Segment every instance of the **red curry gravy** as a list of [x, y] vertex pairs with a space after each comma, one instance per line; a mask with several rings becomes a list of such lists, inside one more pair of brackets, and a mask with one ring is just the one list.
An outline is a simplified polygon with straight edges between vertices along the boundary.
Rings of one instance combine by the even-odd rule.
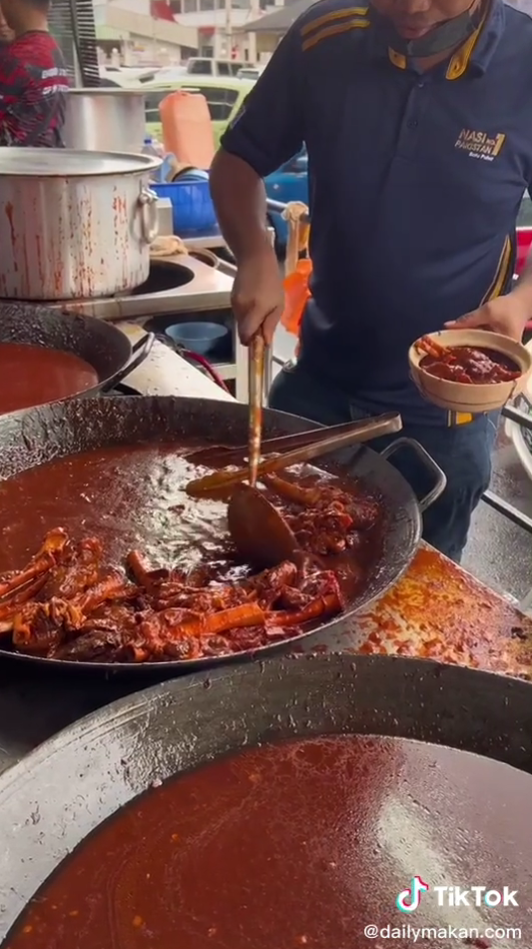
[[0, 343], [0, 414], [11, 412], [59, 400], [88, 390], [98, 384], [98, 374], [91, 365], [72, 353], [27, 344], [11, 343]]
[[[267, 745], [225, 758], [173, 779], [141, 796], [103, 824], [78, 847], [35, 896], [4, 944], [7, 949], [302, 949], [412, 948], [415, 941], [407, 927], [435, 927], [431, 937], [419, 941], [432, 949], [463, 946], [511, 948], [517, 943], [507, 938], [483, 940], [486, 927], [521, 927], [524, 944], [529, 943], [532, 833], [529, 811], [531, 776], [494, 761], [450, 749], [407, 740], [349, 735]], [[518, 892], [519, 907], [439, 907], [433, 886], [478, 886], [502, 890], [504, 885]], [[396, 898], [418, 874], [431, 888], [412, 917], [396, 909]], [[365, 936], [364, 926], [395, 928], [394, 937]], [[444, 934], [447, 925], [459, 930], [450, 939]], [[139, 745], [140, 769], [147, 768]]]
[[[227, 501], [189, 498], [184, 489], [187, 483], [207, 471], [189, 462], [183, 455], [200, 446], [190, 439], [182, 444], [167, 443], [113, 447], [73, 455], [29, 470], [0, 484], [0, 574], [22, 568], [38, 547], [47, 531], [63, 526], [74, 542], [93, 535], [101, 539], [109, 563], [120, 566], [131, 549], [139, 549], [155, 564], [187, 568], [208, 564], [220, 568], [217, 578], [236, 579], [248, 570], [236, 565], [227, 532]], [[358, 589], [371, 565], [380, 557], [382, 541], [380, 528], [369, 532], [363, 549], [357, 552], [357, 560], [365, 569], [359, 573], [351, 559], [346, 567], [330, 558], [331, 565], [348, 575], [346, 593]], [[281, 508], [280, 498], [273, 499]]]

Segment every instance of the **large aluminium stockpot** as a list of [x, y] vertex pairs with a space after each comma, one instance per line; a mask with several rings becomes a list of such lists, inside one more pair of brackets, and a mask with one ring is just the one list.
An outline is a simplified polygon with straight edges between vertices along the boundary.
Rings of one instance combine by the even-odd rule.
[[69, 90], [66, 100], [66, 111], [64, 133], [64, 142], [68, 148], [85, 150], [129, 152], [138, 153], [142, 151], [145, 133], [145, 89], [137, 89], [105, 88], [76, 88]]
[[161, 161], [151, 156], [105, 152], [34, 148], [0, 148], [0, 245], [2, 249], [0, 272], [0, 297], [21, 300], [45, 301], [109, 296], [132, 289], [147, 280], [150, 264], [149, 246], [157, 234], [157, 197], [149, 187], [150, 177]]

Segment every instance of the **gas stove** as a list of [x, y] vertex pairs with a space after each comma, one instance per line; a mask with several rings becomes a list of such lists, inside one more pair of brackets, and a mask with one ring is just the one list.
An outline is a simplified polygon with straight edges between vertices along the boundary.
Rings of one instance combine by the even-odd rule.
[[129, 293], [120, 294], [110, 297], [81, 300], [56, 301], [46, 304], [53, 309], [60, 309], [64, 312], [77, 313], [112, 321], [129, 320], [139, 320], [176, 313], [227, 308], [229, 304], [233, 281], [232, 277], [189, 255], [184, 255], [177, 258], [152, 259], [148, 280]]

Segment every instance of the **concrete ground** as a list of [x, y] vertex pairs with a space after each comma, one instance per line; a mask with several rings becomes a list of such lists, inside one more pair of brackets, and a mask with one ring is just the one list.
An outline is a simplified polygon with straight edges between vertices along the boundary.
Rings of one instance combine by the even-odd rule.
[[[474, 515], [467, 547], [464, 555], [463, 566], [482, 581], [499, 592], [510, 594], [521, 601], [532, 587], [532, 536], [482, 502]], [[523, 512], [532, 517], [532, 484], [521, 465], [512, 444], [506, 436], [501, 425], [493, 460], [493, 476], [491, 489], [506, 501], [514, 505]], [[276, 333], [274, 355], [287, 361], [294, 353], [294, 339], [281, 326]]]
[[[482, 502], [474, 515], [469, 539], [464, 556], [463, 566], [490, 586], [500, 592], [507, 592], [521, 601], [532, 587], [532, 536]], [[493, 473], [491, 490], [526, 514], [532, 517], [532, 484], [520, 463], [512, 443], [506, 436], [501, 425], [493, 459]]]

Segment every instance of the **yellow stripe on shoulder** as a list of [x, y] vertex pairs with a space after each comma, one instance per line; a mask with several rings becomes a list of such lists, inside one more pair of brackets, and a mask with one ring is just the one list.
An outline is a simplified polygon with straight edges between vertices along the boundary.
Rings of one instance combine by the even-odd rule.
[[313, 32], [330, 23], [340, 20], [352, 17], [366, 17], [369, 11], [369, 7], [353, 7], [331, 12], [323, 15], [308, 23], [301, 29], [301, 36], [303, 37]]
[[324, 40], [343, 33], [358, 29], [364, 29], [370, 27], [371, 23], [369, 19], [365, 20], [359, 19], [346, 24], [334, 24], [327, 27], [303, 41], [301, 50], [306, 51]]

